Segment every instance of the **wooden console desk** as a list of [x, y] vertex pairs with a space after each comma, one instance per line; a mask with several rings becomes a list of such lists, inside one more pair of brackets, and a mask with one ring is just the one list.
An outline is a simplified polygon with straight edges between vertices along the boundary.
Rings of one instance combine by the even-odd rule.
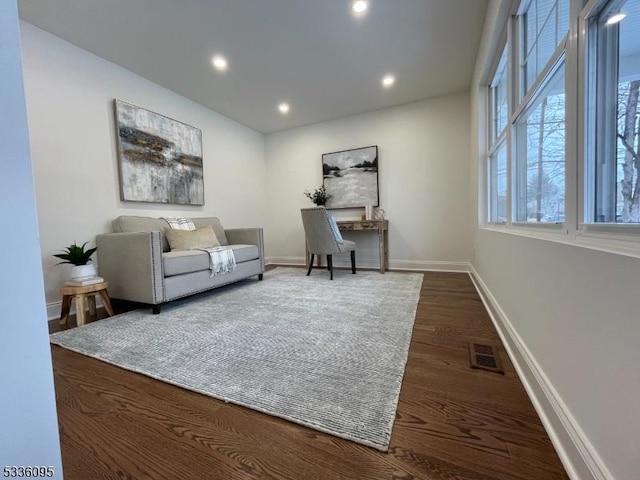
[[380, 267], [380, 272], [383, 273], [388, 269], [388, 220], [340, 220], [336, 222], [341, 232], [378, 232]]

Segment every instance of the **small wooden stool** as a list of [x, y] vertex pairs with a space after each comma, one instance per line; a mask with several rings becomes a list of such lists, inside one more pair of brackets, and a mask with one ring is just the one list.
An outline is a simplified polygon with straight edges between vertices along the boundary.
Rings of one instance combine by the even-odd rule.
[[103, 304], [108, 316], [113, 316], [114, 314], [107, 291], [108, 282], [104, 281], [99, 283], [85, 286], [65, 286], [61, 288], [61, 293], [63, 297], [60, 321], [60, 325], [66, 325], [69, 315], [72, 300], [75, 296], [76, 304], [76, 317], [78, 326], [85, 324], [85, 309], [88, 302], [89, 314], [96, 315], [96, 304], [95, 295], [99, 294], [102, 300]]

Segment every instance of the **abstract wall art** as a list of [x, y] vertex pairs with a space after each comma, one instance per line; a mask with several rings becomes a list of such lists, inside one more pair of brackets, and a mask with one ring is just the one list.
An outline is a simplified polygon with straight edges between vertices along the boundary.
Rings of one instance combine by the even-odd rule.
[[379, 206], [378, 173], [378, 149], [376, 145], [362, 148], [322, 154], [323, 184], [331, 197], [327, 204], [327, 208], [355, 208], [370, 205]]
[[199, 129], [131, 104], [116, 99], [115, 104], [121, 200], [129, 201], [192, 205], [204, 205], [203, 159], [202, 152], [202, 135]]

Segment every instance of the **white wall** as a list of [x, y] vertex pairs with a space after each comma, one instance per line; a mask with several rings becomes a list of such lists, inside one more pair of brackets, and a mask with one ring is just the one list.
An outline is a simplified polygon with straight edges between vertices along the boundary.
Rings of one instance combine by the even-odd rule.
[[[57, 260], [51, 256], [74, 241], [93, 243], [96, 234], [110, 230], [110, 221], [118, 215], [187, 216], [218, 216], [225, 227], [266, 226], [266, 167], [263, 135], [235, 122], [27, 23], [21, 23], [24, 51], [24, 72], [35, 180], [47, 302], [60, 301], [59, 288], [68, 274], [68, 266], [55, 266]], [[205, 190], [205, 206], [199, 207], [123, 202], [119, 200], [119, 191], [113, 99], [118, 98], [202, 129]]]
[[584, 431], [584, 438], [576, 441], [589, 443], [615, 478], [622, 480], [637, 478], [640, 447], [640, 422], [638, 412], [640, 404], [640, 324], [639, 320], [640, 304], [640, 259], [491, 231], [481, 230], [477, 237], [474, 267], [530, 353], [544, 377], [577, 425], [573, 427]]
[[0, 210], [5, 228], [0, 238], [0, 309], [0, 378], [2, 386], [0, 396], [0, 466], [51, 466], [55, 471], [55, 478], [62, 478], [61, 463], [52, 369], [47, 330], [36, 211], [29, 147], [28, 132], [22, 74], [17, 8], [15, 0], [0, 2], [0, 110], [0, 136], [2, 173], [0, 177]]
[[[304, 264], [304, 236], [299, 209], [313, 205], [302, 193], [322, 185], [321, 154], [372, 145], [378, 145], [380, 205], [389, 220], [389, 255], [391, 268], [465, 268], [461, 263], [468, 262], [471, 256], [471, 222], [468, 199], [469, 172], [468, 167], [469, 109], [469, 93], [460, 93], [267, 135], [268, 186], [269, 224], [266, 240], [268, 258], [275, 263]], [[360, 266], [378, 267], [378, 246], [376, 235], [352, 234], [349, 238], [358, 242], [357, 261]], [[334, 210], [337, 217], [357, 219], [364, 210]]]
[[[507, 342], [514, 350], [514, 360], [521, 365], [522, 376], [572, 478], [615, 478], [621, 480], [638, 478], [638, 457], [640, 453], [640, 375], [639, 371], [640, 359], [640, 259], [479, 227], [475, 229], [475, 256], [473, 264], [496, 318], [499, 329], [507, 334]], [[499, 9], [508, 3], [493, 0], [490, 5], [485, 26], [486, 37], [479, 54], [472, 94], [472, 108], [471, 182], [474, 187], [479, 182], [477, 163], [483, 161], [482, 138], [475, 133], [486, 117], [478, 105], [482, 100], [482, 76], [487, 57], [495, 54], [495, 39], [501, 28], [496, 26], [497, 19], [509, 12]], [[477, 203], [474, 197], [472, 210], [477, 211]]]

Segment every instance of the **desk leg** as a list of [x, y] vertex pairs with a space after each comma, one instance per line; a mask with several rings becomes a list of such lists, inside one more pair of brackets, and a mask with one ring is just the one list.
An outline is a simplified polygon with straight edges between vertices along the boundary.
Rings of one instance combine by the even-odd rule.
[[380, 273], [384, 274], [385, 272], [385, 254], [384, 256], [385, 248], [385, 240], [384, 231], [381, 226], [380, 226], [378, 230], [379, 242], [379, 251], [380, 269]]
[[388, 229], [384, 231], [383, 235], [384, 249], [384, 254], [385, 270], [389, 270], [389, 250]]

